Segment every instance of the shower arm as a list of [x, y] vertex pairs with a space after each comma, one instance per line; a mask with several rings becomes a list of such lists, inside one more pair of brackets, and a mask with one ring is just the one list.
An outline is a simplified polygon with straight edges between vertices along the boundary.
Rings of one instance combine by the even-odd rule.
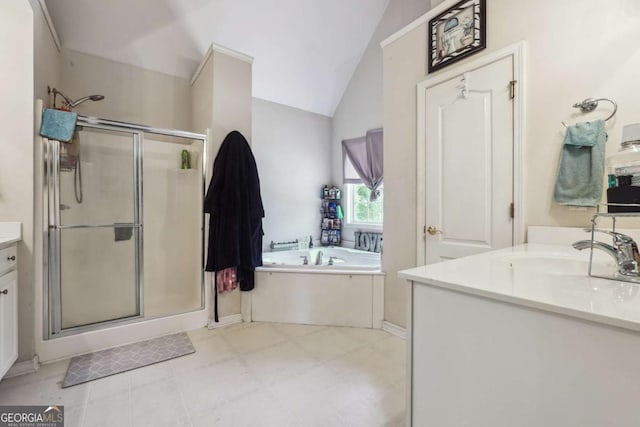
[[55, 88], [52, 88], [48, 86], [48, 93], [53, 93], [54, 97], [53, 102], [53, 108], [57, 108], [56, 103], [56, 99], [57, 95], [59, 95], [63, 98], [64, 102], [69, 108], [73, 108], [71, 106], [73, 102], [65, 95], [59, 91]]
[[75, 101], [73, 101], [61, 92], [55, 88], [48, 87], [48, 93], [53, 93], [54, 97], [53, 103], [53, 107], [56, 108], [56, 96], [59, 95], [62, 97], [67, 108], [70, 110], [76, 107], [89, 100], [94, 101], [99, 101], [104, 99], [104, 96], [102, 95], [95, 94], [83, 97]]

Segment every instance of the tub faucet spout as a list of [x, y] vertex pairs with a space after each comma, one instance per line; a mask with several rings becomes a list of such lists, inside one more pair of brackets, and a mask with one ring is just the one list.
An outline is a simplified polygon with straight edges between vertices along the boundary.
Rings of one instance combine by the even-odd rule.
[[322, 251], [318, 251], [315, 262], [315, 265], [321, 265], [322, 263], [322, 259], [323, 255]]
[[636, 242], [630, 237], [620, 233], [597, 230], [594, 231], [603, 232], [610, 235], [613, 239], [613, 245], [606, 244], [598, 241], [584, 240], [573, 243], [574, 248], [580, 250], [591, 248], [601, 250], [610, 255], [616, 262], [620, 274], [627, 276], [640, 277], [640, 272], [639, 268], [640, 262], [640, 254]]

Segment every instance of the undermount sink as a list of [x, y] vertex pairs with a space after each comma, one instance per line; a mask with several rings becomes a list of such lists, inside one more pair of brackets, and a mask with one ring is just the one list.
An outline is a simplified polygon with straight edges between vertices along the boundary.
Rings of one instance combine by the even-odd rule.
[[588, 272], [589, 261], [579, 260], [548, 258], [544, 257], [536, 258], [532, 257], [530, 258], [520, 258], [509, 261], [511, 267], [515, 270], [522, 272], [532, 271], [541, 272], [547, 275], [572, 275], [581, 274], [586, 275]]
[[[574, 257], [563, 254], [530, 254], [523, 253], [519, 254], [502, 254], [501, 260], [506, 263], [517, 273], [529, 273], [539, 275], [556, 275], [587, 276], [589, 269], [589, 261], [588, 256], [582, 256], [582, 254], [578, 254]], [[600, 275], [613, 276], [616, 271], [616, 265], [612, 260], [599, 254], [593, 258], [592, 273]]]

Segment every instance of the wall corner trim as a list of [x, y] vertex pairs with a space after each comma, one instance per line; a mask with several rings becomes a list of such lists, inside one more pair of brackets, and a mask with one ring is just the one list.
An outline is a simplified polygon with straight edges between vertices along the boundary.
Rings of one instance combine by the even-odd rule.
[[209, 47], [207, 51], [204, 55], [201, 61], [193, 75], [190, 82], [192, 86], [193, 85], [202, 71], [207, 62], [213, 54], [215, 52], [221, 53], [234, 58], [248, 63], [253, 65], [254, 58], [250, 56], [226, 47], [212, 43]]
[[379, 45], [383, 48], [399, 39], [416, 28], [427, 22], [432, 18], [457, 3], [460, 0], [445, 0], [428, 11], [423, 15], [416, 19], [412, 22], [391, 35], [382, 41]]
[[37, 372], [39, 368], [39, 359], [36, 354], [31, 360], [27, 360], [19, 362], [17, 362], [12, 366], [4, 377], [5, 379], [27, 374]]
[[243, 322], [241, 314], [236, 314], [232, 315], [226, 316], [220, 318], [220, 321], [216, 323], [212, 320], [209, 321], [207, 327], [210, 330], [215, 329], [233, 324], [241, 323]]
[[212, 55], [213, 53], [213, 45], [211, 45], [203, 57], [195, 71], [189, 83], [193, 86], [206, 64]]
[[254, 59], [252, 56], [243, 53], [232, 49], [227, 47], [212, 43], [210, 47], [213, 51], [224, 54], [228, 56], [232, 57], [251, 64], [253, 63]]
[[388, 321], [383, 321], [382, 326], [382, 330], [403, 339], [407, 339], [407, 332], [406, 328], [401, 327], [395, 324]]
[[61, 52], [61, 44], [58, 35], [51, 17], [49, 13], [48, 9], [44, 0], [38, 0], [39, 5], [42, 11], [49, 30], [51, 34], [55, 44], [58, 51]]

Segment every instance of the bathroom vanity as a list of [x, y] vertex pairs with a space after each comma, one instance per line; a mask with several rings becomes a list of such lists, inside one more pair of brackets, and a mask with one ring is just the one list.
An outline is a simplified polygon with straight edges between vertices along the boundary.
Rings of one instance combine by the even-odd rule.
[[[408, 424], [415, 426], [640, 426], [640, 413], [637, 409], [640, 396], [640, 285], [587, 276], [589, 251], [578, 251], [567, 245], [529, 244], [403, 271], [398, 275], [408, 280], [410, 304], [408, 346]], [[601, 275], [612, 274], [617, 268], [606, 254], [595, 253], [593, 271]]]
[[18, 299], [17, 262], [17, 243], [20, 239], [21, 235], [20, 223], [0, 222], [0, 379], [6, 374], [16, 360], [18, 355], [17, 303]]

